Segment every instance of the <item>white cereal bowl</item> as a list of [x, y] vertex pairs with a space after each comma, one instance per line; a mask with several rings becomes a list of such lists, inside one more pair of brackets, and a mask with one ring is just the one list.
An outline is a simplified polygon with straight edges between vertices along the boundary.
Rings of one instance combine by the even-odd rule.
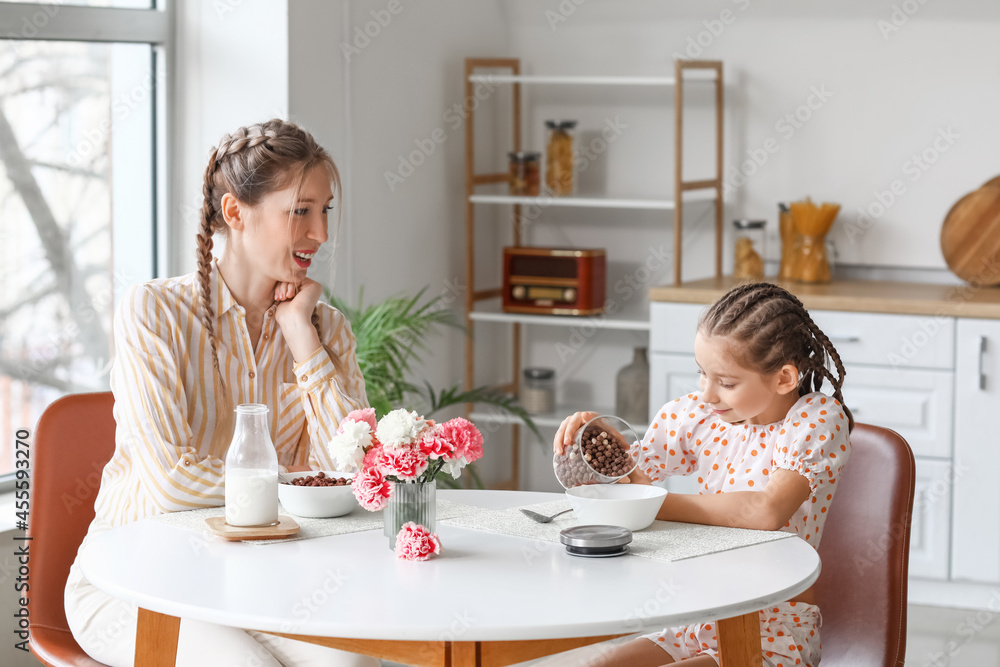
[[[297, 486], [285, 483], [278, 483], [278, 495], [281, 505], [290, 513], [297, 516], [311, 518], [326, 518], [342, 516], [351, 512], [358, 504], [351, 485], [319, 487]], [[287, 479], [316, 475], [320, 471], [302, 471], [282, 474]], [[327, 477], [354, 477], [355, 473], [324, 471]]]
[[640, 484], [594, 484], [569, 488], [565, 492], [581, 525], [609, 525], [620, 526], [635, 531], [644, 529], [651, 525], [667, 493], [665, 489], [655, 486]]

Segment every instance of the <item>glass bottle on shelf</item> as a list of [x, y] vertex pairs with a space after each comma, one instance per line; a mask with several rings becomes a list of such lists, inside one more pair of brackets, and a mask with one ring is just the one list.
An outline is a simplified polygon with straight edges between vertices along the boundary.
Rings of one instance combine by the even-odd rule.
[[540, 153], [534, 152], [510, 152], [509, 157], [509, 194], [515, 196], [538, 196], [540, 192]]
[[765, 220], [754, 220], [740, 219], [733, 222], [736, 229], [734, 245], [734, 266], [733, 273], [734, 277], [742, 279], [764, 279], [764, 266]]
[[525, 368], [523, 372], [524, 378], [521, 388], [519, 399], [523, 408], [530, 414], [535, 415], [550, 413], [555, 410], [555, 373], [554, 369], [534, 367], [536, 368]]
[[573, 150], [573, 138], [570, 132], [578, 122], [574, 120], [549, 120], [544, 122], [549, 131], [549, 137], [546, 154], [546, 184], [549, 191], [554, 195], [566, 195], [572, 192], [574, 183], [573, 170], [574, 159]]
[[233, 526], [266, 526], [275, 524], [278, 519], [278, 461], [268, 428], [268, 407], [262, 404], [241, 404], [236, 409], [237, 416], [233, 439], [227, 452], [225, 470], [225, 509], [226, 523]]
[[781, 241], [781, 257], [778, 275], [778, 280], [794, 280], [796, 276], [793, 271], [794, 261], [797, 251], [795, 244], [797, 236], [795, 230], [790, 207], [787, 203], [779, 203], [779, 233]]

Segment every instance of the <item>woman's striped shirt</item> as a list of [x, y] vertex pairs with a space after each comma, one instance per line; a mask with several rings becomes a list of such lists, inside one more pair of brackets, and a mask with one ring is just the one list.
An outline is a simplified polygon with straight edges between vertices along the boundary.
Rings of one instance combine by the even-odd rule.
[[[115, 396], [116, 450], [104, 471], [95, 509], [97, 516], [115, 526], [162, 513], [224, 504], [224, 462], [229, 443], [212, 446], [212, 435], [215, 424], [214, 373], [209, 337], [199, 318], [199, 292], [196, 272], [180, 277], [156, 280], [129, 288], [116, 311], [114, 328], [115, 358], [111, 374], [111, 388]], [[219, 363], [234, 405], [260, 402], [268, 406], [271, 435], [281, 466], [308, 464], [328, 471], [336, 468], [325, 446], [348, 411], [367, 406], [364, 382], [355, 357], [355, 340], [348, 322], [339, 311], [320, 303], [321, 340], [337, 355], [345, 374], [341, 375], [323, 346], [297, 365], [274, 317], [275, 305], [267, 311], [256, 351], [252, 347], [244, 308], [235, 301], [213, 261], [210, 281], [215, 307], [215, 330]]]

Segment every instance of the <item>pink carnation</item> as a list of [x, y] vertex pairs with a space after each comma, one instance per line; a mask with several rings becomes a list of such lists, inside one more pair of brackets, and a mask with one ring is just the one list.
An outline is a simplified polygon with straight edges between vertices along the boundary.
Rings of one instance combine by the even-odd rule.
[[371, 468], [376, 468], [379, 464], [380, 458], [383, 450], [381, 444], [375, 441], [375, 445], [368, 449], [363, 459], [361, 466], [361, 470], [365, 470]]
[[[341, 423], [348, 420], [356, 422], [362, 422], [367, 423], [370, 427], [372, 435], [376, 432], [377, 424], [375, 416], [375, 408], [368, 408], [351, 411], [344, 419]], [[341, 425], [336, 432], [340, 433], [344, 430]]]
[[428, 430], [423, 437], [418, 446], [419, 451], [431, 459], [438, 459], [440, 458], [451, 459], [455, 452], [455, 445], [444, 436], [442, 430], [442, 425], [435, 425], [433, 428]]
[[428, 456], [416, 449], [409, 448], [401, 449], [389, 449], [383, 448], [378, 464], [381, 471], [387, 475], [393, 475], [404, 481], [415, 479], [427, 469], [429, 463]]
[[441, 544], [438, 534], [429, 532], [424, 526], [411, 522], [404, 523], [396, 538], [395, 552], [398, 558], [404, 560], [426, 560], [432, 555], [440, 554]]
[[365, 510], [376, 511], [384, 507], [392, 492], [392, 484], [386, 480], [382, 472], [377, 467], [363, 468], [361, 473], [355, 476], [352, 486], [354, 495]]
[[441, 425], [441, 436], [455, 446], [454, 458], [463, 457], [467, 463], [472, 463], [483, 456], [483, 437], [477, 428], [470, 422], [463, 418], [455, 418]]

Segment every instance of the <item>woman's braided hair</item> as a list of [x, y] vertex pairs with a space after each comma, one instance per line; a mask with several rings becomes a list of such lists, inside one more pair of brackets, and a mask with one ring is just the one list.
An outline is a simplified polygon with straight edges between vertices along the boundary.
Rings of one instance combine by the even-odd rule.
[[[698, 329], [703, 335], [727, 339], [733, 343], [730, 350], [744, 366], [764, 375], [776, 373], [785, 364], [794, 364], [799, 372], [798, 395], [802, 396], [821, 389], [825, 378], [834, 388], [833, 395], [841, 404], [849, 420], [849, 429], [853, 430], [854, 418], [843, 399], [842, 387], [846, 373], [842, 360], [828, 337], [814, 322], [800, 300], [786, 290], [774, 284], [761, 282], [741, 285], [727, 293], [703, 313], [699, 321]], [[836, 378], [828, 367], [828, 358], [838, 371]]]
[[[207, 332], [211, 348], [215, 381], [216, 425], [212, 446], [213, 452], [223, 452], [228, 445], [232, 434], [233, 400], [225, 384], [219, 364], [211, 283], [213, 236], [217, 234], [225, 235], [229, 230], [220, 210], [223, 194], [229, 193], [246, 206], [254, 206], [267, 194], [297, 182], [299, 188], [305, 175], [318, 165], [326, 169], [336, 194], [341, 191], [339, 173], [332, 159], [310, 134], [296, 125], [279, 119], [272, 119], [265, 122], [240, 128], [231, 134], [224, 136], [210, 154], [204, 175], [202, 211], [197, 239], [197, 278], [200, 294], [200, 319]], [[311, 321], [322, 341], [318, 308], [313, 310]]]

